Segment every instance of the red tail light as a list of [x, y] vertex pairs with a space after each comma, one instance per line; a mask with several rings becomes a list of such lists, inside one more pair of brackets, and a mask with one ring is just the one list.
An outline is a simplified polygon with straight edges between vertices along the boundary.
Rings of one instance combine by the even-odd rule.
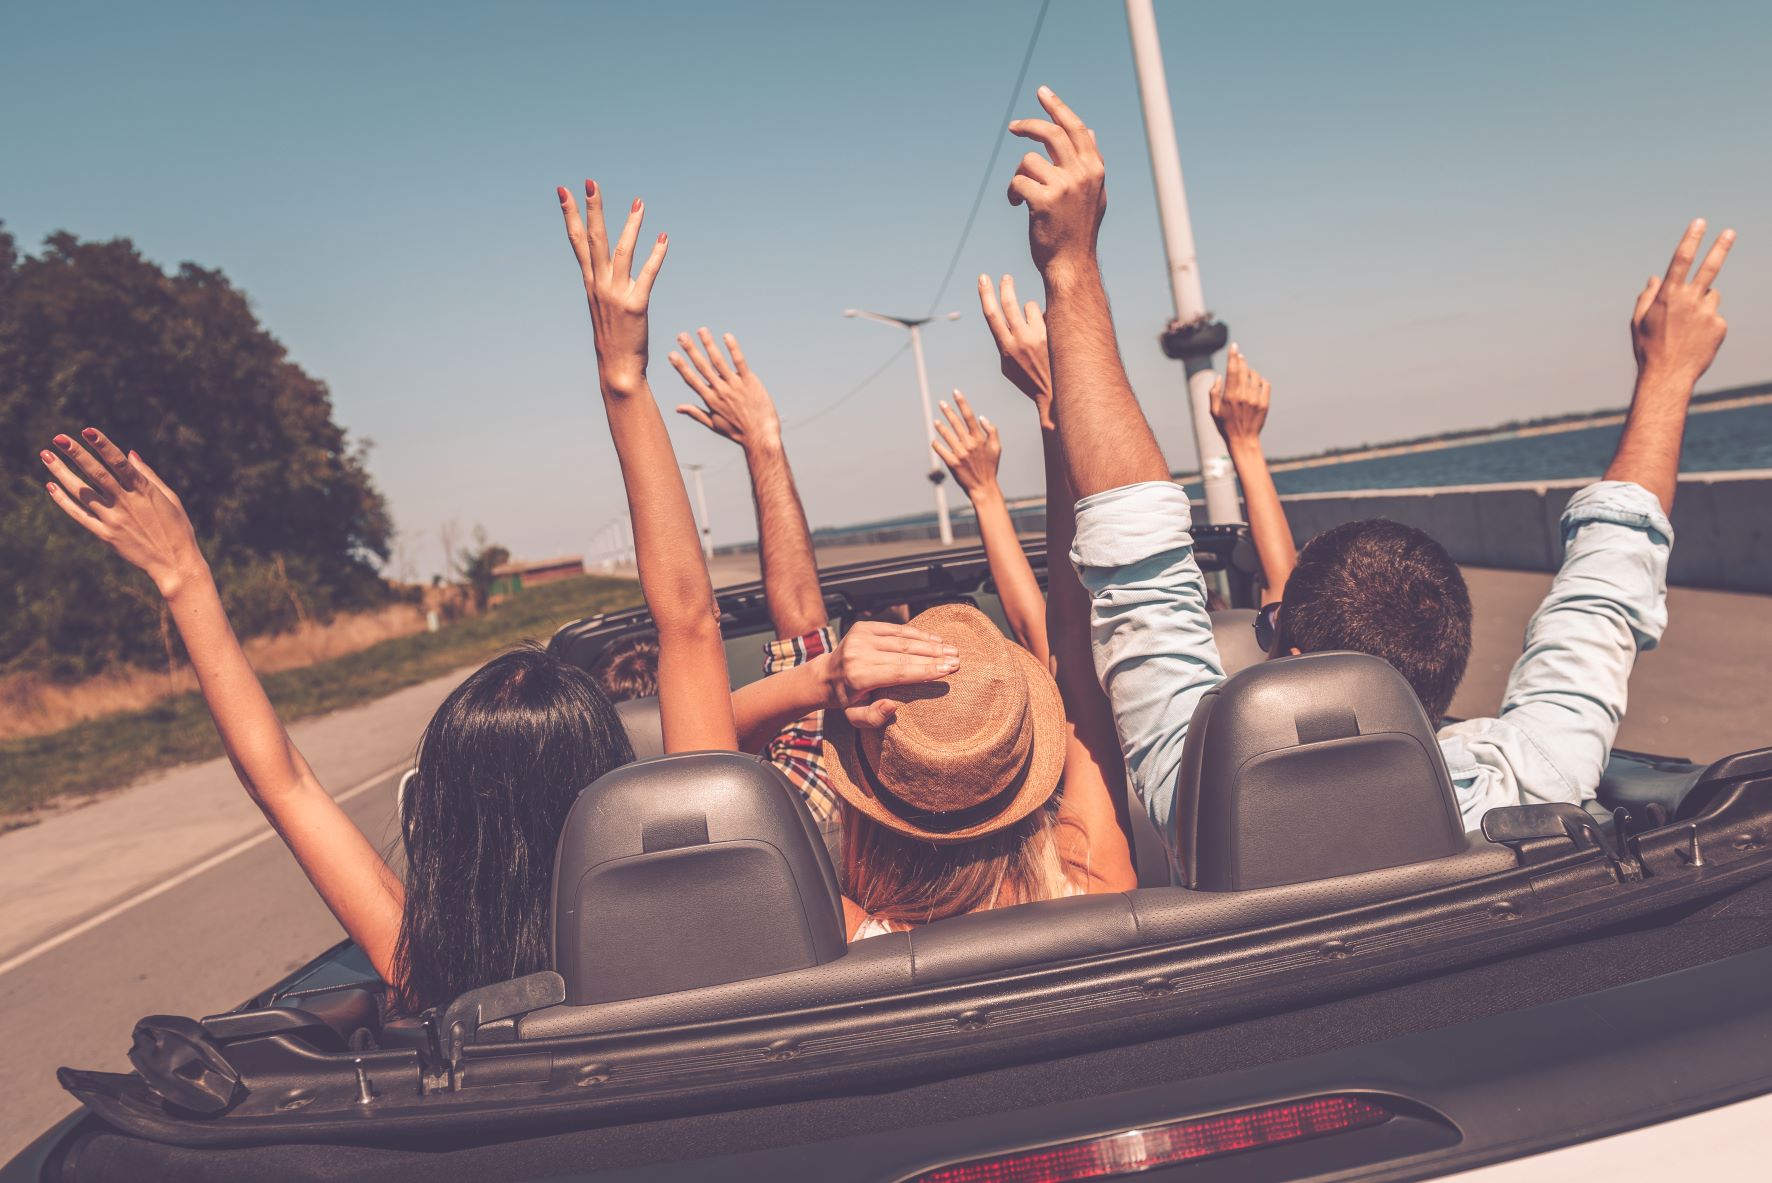
[[1391, 1118], [1390, 1112], [1379, 1104], [1356, 1096], [1332, 1095], [1177, 1122], [938, 1168], [916, 1176], [913, 1183], [1066, 1183], [1137, 1172], [1377, 1125]]

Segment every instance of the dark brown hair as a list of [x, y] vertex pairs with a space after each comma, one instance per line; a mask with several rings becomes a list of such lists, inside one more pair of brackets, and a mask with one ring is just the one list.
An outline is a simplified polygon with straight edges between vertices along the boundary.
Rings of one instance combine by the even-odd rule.
[[1315, 537], [1299, 552], [1297, 565], [1286, 585], [1278, 621], [1281, 652], [1295, 648], [1304, 653], [1349, 649], [1383, 658], [1404, 675], [1434, 723], [1445, 717], [1467, 665], [1471, 647], [1472, 608], [1466, 583], [1456, 563], [1439, 543], [1422, 531], [1384, 518], [1341, 524]]
[[602, 651], [591, 664], [589, 672], [612, 702], [621, 702], [641, 698], [656, 696], [659, 647], [656, 637], [643, 633], [618, 639]]

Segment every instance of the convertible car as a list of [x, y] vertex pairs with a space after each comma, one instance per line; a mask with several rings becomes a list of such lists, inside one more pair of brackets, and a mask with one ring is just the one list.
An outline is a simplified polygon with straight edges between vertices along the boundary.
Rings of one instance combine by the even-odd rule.
[[[1124, 811], [1141, 885], [1134, 891], [1008, 907], [846, 945], [836, 875], [803, 804], [769, 765], [734, 753], [659, 755], [655, 703], [622, 708], [641, 759], [585, 788], [557, 848], [553, 970], [478, 989], [419, 1017], [390, 1017], [373, 971], [345, 942], [226, 1014], [144, 1017], [134, 1030], [130, 1074], [60, 1071], [83, 1108], [0, 1170], [0, 1183], [226, 1179], [523, 1180], [821, 1179], [900, 1183], [1046, 1183], [1123, 1176], [1201, 1180], [1421, 1179], [1561, 1150], [1592, 1156], [1560, 1177], [1619, 1174], [1613, 1134], [1742, 1109], [1763, 1130], [1772, 1095], [1772, 748], [1708, 763], [1617, 752], [1595, 804], [1499, 808], [1466, 834], [1428, 718], [1389, 665], [1356, 653], [1262, 662], [1252, 640], [1252, 553], [1242, 528], [1204, 528], [1200, 559], [1225, 606], [1215, 619], [1232, 676], [1200, 705], [1177, 792], [1189, 843], [1173, 858], [1135, 803]], [[964, 597], [997, 611], [981, 550], [911, 556], [822, 572], [834, 619]], [[736, 682], [754, 676], [767, 610], [758, 584], [721, 593]], [[648, 622], [636, 611], [570, 623], [552, 643], [580, 663]]]

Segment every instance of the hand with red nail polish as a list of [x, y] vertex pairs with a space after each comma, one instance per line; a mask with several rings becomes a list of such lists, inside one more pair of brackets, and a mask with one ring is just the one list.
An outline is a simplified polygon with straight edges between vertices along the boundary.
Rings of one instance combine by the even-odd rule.
[[126, 455], [97, 428], [88, 428], [80, 433], [90, 445], [90, 451], [65, 435], [54, 436], [54, 443], [68, 454], [65, 459], [45, 449], [40, 456], [56, 480], [48, 485], [49, 496], [67, 515], [152, 579], [163, 596], [170, 599], [197, 574], [208, 574], [190, 522], [177, 495], [134, 453]]
[[609, 247], [600, 191], [593, 181], [585, 181], [585, 209], [582, 218], [573, 196], [564, 187], [556, 190], [570, 243], [579, 264], [593, 324], [600, 382], [606, 395], [619, 397], [635, 394], [644, 386], [648, 360], [648, 308], [651, 289], [667, 250], [667, 236], [660, 234], [636, 276], [632, 268], [633, 258], [644, 214], [643, 202], [636, 197], [621, 233], [613, 247]]

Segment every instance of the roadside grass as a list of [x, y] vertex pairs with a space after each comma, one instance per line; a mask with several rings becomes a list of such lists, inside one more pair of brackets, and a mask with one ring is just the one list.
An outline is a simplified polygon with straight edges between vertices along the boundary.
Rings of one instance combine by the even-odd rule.
[[[630, 580], [588, 576], [528, 589], [486, 613], [448, 625], [439, 632], [401, 636], [328, 661], [262, 676], [266, 691], [285, 723], [359, 704], [490, 657], [507, 646], [525, 639], [545, 640], [563, 623], [583, 616], [634, 606], [640, 602], [638, 585]], [[147, 773], [221, 754], [220, 744], [199, 693], [186, 692], [141, 709], [89, 720], [53, 733], [0, 742], [0, 816], [37, 808], [59, 796], [102, 792], [122, 786]]]

